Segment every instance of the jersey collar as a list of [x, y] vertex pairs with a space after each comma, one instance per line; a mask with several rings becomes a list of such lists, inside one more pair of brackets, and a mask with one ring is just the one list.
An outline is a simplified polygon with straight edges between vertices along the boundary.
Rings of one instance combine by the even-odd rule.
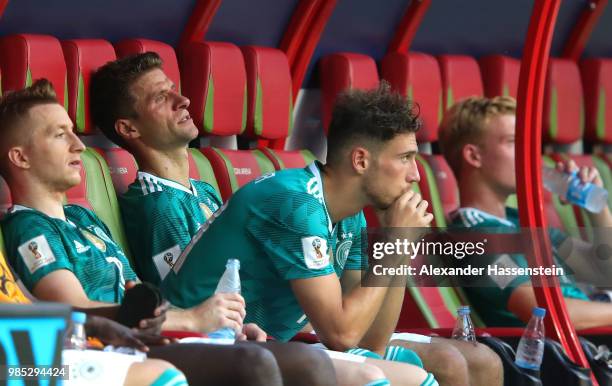
[[315, 161], [308, 165], [308, 168], [315, 178], [318, 186], [321, 191], [322, 201], [321, 201], [328, 219], [328, 229], [331, 235], [332, 231], [333, 233], [333, 228], [332, 224], [331, 217], [326, 206], [323, 187], [323, 184], [319, 168], [322, 165], [316, 161]]
[[138, 171], [137, 178], [146, 182], [156, 183], [164, 185], [180, 190], [197, 197], [198, 195], [197, 190], [193, 184], [193, 179], [189, 178], [191, 189], [189, 189], [184, 186], [183, 185], [171, 180], [156, 176], [148, 172]]
[[514, 223], [506, 219], [493, 215], [489, 213], [476, 208], [470, 207], [463, 207], [457, 209], [457, 214], [460, 216], [466, 216], [470, 222], [481, 222], [481, 218], [483, 220], [489, 219], [498, 221], [505, 225], [512, 227], [517, 227]]
[[[19, 205], [18, 204], [11, 206], [7, 211], [8, 214], [11, 214], [16, 213], [22, 211], [39, 211], [37, 210], [23, 205]], [[67, 218], [64, 220], [59, 218], [51, 217], [57, 220], [68, 222], [67, 223], [75, 228], [76, 226], [72, 221]]]

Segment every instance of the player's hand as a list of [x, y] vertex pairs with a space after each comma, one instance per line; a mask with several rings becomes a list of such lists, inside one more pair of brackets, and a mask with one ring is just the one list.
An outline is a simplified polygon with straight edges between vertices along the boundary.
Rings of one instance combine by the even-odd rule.
[[[603, 181], [597, 169], [593, 167], [588, 167], [584, 166], [579, 168], [573, 160], [570, 160], [562, 162], [556, 162], [556, 169], [561, 172], [570, 174], [577, 171], [581, 182], [584, 183], [591, 183], [599, 187], [603, 187]], [[559, 197], [560, 201], [565, 204], [569, 202], [563, 197]]]
[[429, 205], [427, 201], [423, 200], [421, 195], [411, 190], [409, 190], [398, 198], [386, 209], [378, 212], [378, 216], [382, 226], [387, 227], [417, 227], [422, 228], [429, 227], [434, 215], [426, 211]]
[[265, 342], [267, 338], [266, 332], [260, 328], [257, 324], [249, 323], [244, 325], [242, 330], [238, 335], [237, 333], [236, 339], [240, 341], [245, 340], [254, 340], [260, 342]]
[[137, 330], [143, 333], [154, 334], [158, 334], [161, 332], [163, 323], [166, 321], [166, 314], [169, 308], [169, 302], [165, 301], [155, 309], [152, 318], [143, 319], [139, 322]]
[[234, 330], [238, 334], [242, 331], [243, 325], [243, 320], [246, 314], [244, 298], [240, 294], [218, 293], [209, 298], [202, 303], [188, 310], [196, 330], [200, 332], [207, 333], [215, 331], [221, 328], [228, 327]]
[[116, 346], [123, 346], [132, 347], [145, 352], [149, 351], [148, 345], [162, 345], [170, 343], [169, 339], [156, 334], [145, 333], [138, 331], [134, 331], [116, 322], [106, 318], [93, 316], [88, 316], [86, 327], [88, 335], [92, 335], [101, 340], [104, 344]]

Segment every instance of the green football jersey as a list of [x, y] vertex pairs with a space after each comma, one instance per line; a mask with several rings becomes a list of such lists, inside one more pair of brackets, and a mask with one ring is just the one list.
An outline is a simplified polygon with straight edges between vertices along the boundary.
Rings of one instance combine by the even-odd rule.
[[76, 205], [66, 205], [64, 209], [66, 220], [53, 218], [37, 210], [17, 205], [12, 207], [2, 221], [2, 228], [7, 254], [11, 264], [28, 289], [32, 290], [43, 277], [56, 270], [65, 269], [71, 271], [77, 277], [90, 300], [103, 302], [118, 303], [123, 299], [126, 280], [138, 280], [121, 248], [110, 237], [110, 231], [92, 211]]
[[[504, 276], [489, 276], [485, 287], [464, 287], [465, 292], [476, 311], [487, 326], [524, 326], [523, 322], [507, 309], [507, 303], [514, 289], [522, 284], [530, 281], [529, 275], [516, 276], [510, 280]], [[518, 211], [513, 208], [506, 208], [506, 218], [501, 218], [477, 209], [468, 207], [460, 208], [451, 214], [451, 227], [488, 228], [487, 231], [494, 229], [520, 229]], [[564, 297], [589, 300], [587, 296], [579, 289], [571, 276], [567, 275], [569, 268], [564, 265], [557, 253], [557, 249], [567, 237], [564, 233], [555, 228], [549, 229], [549, 235], [553, 249], [553, 257], [555, 265], [565, 267], [566, 275], [558, 277]], [[484, 263], [489, 264], [495, 264], [510, 268], [515, 267], [526, 268], [530, 265], [523, 254], [504, 254], [496, 256], [490, 256], [490, 260]]]
[[144, 172], [139, 172], [135, 181], [129, 187], [126, 193], [119, 197], [122, 215], [129, 244], [135, 260], [136, 270], [142, 280], [150, 282], [164, 289], [163, 286], [181, 287], [185, 291], [189, 291], [190, 283], [176, 282], [176, 275], [168, 275], [175, 261], [196, 232], [221, 205], [221, 201], [213, 187], [207, 183], [191, 179], [191, 188], [187, 188], [179, 183]]
[[291, 289], [290, 281], [327, 275], [341, 275], [344, 269], [362, 269], [362, 246], [365, 241], [365, 220], [362, 211], [333, 225], [325, 205], [322, 182], [318, 165], [312, 164], [303, 169], [289, 169], [265, 175], [244, 186], [232, 196], [226, 206], [217, 211], [195, 236], [192, 242], [172, 267], [170, 275], [179, 276], [176, 288], [164, 287], [165, 294], [172, 303], [181, 307], [192, 306], [213, 295], [228, 258], [239, 258], [242, 290], [247, 306], [246, 322], [255, 322], [276, 339], [286, 341], [296, 334], [308, 321]]

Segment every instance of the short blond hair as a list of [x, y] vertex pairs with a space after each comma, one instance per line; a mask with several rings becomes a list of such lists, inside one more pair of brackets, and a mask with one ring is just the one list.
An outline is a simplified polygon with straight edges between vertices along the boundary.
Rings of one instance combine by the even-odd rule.
[[494, 98], [478, 97], [472, 97], [462, 100], [451, 107], [445, 114], [439, 129], [439, 142], [440, 148], [447, 162], [458, 178], [462, 162], [462, 150], [465, 145], [471, 143], [478, 144], [482, 138], [487, 121], [492, 117], [502, 115], [516, 113], [516, 100], [508, 96], [499, 96]]
[[8, 149], [13, 146], [17, 140], [22, 140], [29, 137], [30, 130], [20, 130], [20, 124], [27, 117], [30, 110], [35, 106], [47, 104], [59, 104], [56, 98], [56, 94], [50, 81], [46, 79], [39, 79], [30, 86], [25, 88], [7, 93], [0, 100], [0, 174], [6, 178], [8, 161]]

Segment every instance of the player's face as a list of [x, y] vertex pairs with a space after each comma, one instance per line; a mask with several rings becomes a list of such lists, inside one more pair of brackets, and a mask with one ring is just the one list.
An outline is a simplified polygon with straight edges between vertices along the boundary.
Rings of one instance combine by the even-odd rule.
[[513, 114], [496, 115], [489, 119], [485, 127], [481, 148], [481, 157], [482, 165], [480, 172], [485, 181], [495, 190], [504, 195], [511, 194], [516, 191], [515, 160], [515, 126], [516, 120]]
[[158, 150], [171, 149], [177, 146], [185, 146], [198, 135], [198, 131], [191, 118], [187, 109], [190, 103], [189, 99], [179, 94], [174, 84], [161, 69], [154, 69], [145, 73], [136, 80], [130, 89], [136, 101], [134, 107], [138, 117], [132, 120], [138, 129], [144, 143]]
[[45, 104], [33, 107], [29, 111], [29, 118], [25, 124], [31, 128], [31, 136], [23, 147], [24, 156], [27, 158], [29, 169], [34, 177], [53, 191], [63, 192], [80, 183], [81, 179], [80, 171], [82, 167], [81, 154], [86, 148], [73, 131], [73, 124], [64, 108], [58, 104]]
[[392, 140], [385, 142], [378, 152], [372, 153], [371, 166], [366, 172], [364, 176], [364, 188], [369, 202], [375, 207], [379, 209], [384, 209], [388, 207], [399, 197], [406, 192], [411, 189], [412, 183], [420, 180], [415, 158], [418, 151], [416, 138], [414, 133], [396, 135]]

